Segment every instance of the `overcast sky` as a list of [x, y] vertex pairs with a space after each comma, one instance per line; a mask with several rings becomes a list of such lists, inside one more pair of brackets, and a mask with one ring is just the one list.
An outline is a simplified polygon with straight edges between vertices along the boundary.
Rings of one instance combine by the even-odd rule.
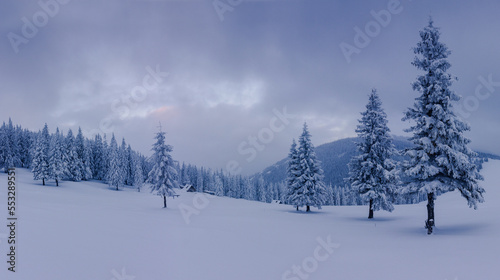
[[496, 1], [333, 1], [293, 0], [271, 1], [206, 0], [194, 1], [104, 1], [54, 0], [28, 1], [6, 0], [0, 2], [0, 55], [0, 120], [5, 121], [11, 116], [14, 122], [32, 130], [41, 129], [46, 121], [52, 133], [57, 126], [64, 131], [82, 129], [89, 138], [96, 133], [114, 133], [120, 140], [123, 136], [133, 148], [148, 156], [160, 121], [168, 142], [174, 146], [173, 156], [177, 160], [213, 168], [240, 167], [243, 174], [253, 173], [285, 157], [293, 138], [300, 135], [303, 122], [308, 122], [315, 146], [354, 135], [355, 127], [372, 88], [378, 89], [393, 134], [402, 135], [410, 123], [401, 121], [404, 110], [412, 104], [417, 94], [410, 86], [419, 73], [411, 64], [413, 57], [412, 49], [419, 40], [418, 32], [426, 25], [430, 14], [442, 33], [441, 39], [452, 50], [450, 73], [458, 77], [452, 88], [469, 102], [460, 102], [461, 114], [473, 127], [469, 135], [474, 149], [500, 154], [500, 115], [498, 107], [500, 103], [500, 3]]

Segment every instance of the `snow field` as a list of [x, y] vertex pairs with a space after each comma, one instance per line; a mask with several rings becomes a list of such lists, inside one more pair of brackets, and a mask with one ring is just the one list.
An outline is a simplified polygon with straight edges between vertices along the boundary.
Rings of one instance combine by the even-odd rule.
[[[58, 187], [51, 181], [44, 188], [27, 170], [17, 169], [18, 200], [17, 257], [16, 273], [7, 271], [7, 260], [6, 226], [0, 226], [0, 279], [100, 280], [121, 279], [149, 280], [164, 279], [180, 280], [213, 279], [385, 279], [498, 279], [500, 258], [500, 222], [498, 218], [500, 211], [500, 161], [491, 161], [484, 165], [482, 172], [486, 180], [480, 184], [486, 189], [485, 201], [476, 211], [468, 208], [465, 200], [456, 192], [448, 193], [436, 199], [436, 228], [433, 235], [427, 236], [424, 224], [426, 217], [425, 204], [396, 206], [393, 213], [377, 211], [373, 220], [367, 220], [368, 206], [327, 206], [320, 210], [312, 207], [312, 213], [296, 212], [292, 206], [265, 203], [205, 195], [180, 192], [181, 196], [175, 199], [168, 199], [168, 209], [162, 209], [162, 198], [145, 191], [139, 193], [130, 189], [115, 191], [100, 182], [64, 182]], [[0, 174], [0, 184], [4, 186], [0, 192], [0, 224], [6, 224], [6, 174]], [[319, 240], [336, 245], [328, 252]], [[186, 210], [190, 207], [195, 210], [186, 223]]]

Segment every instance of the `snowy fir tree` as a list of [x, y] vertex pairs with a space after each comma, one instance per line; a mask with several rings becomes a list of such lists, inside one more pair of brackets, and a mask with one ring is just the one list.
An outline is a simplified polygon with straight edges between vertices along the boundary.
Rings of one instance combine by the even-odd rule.
[[188, 168], [184, 162], [182, 164], [180, 175], [180, 182], [184, 187], [186, 184], [190, 184], [190, 181], [188, 173]]
[[109, 146], [107, 140], [106, 134], [104, 134], [102, 138], [102, 155], [103, 163], [99, 172], [101, 175], [104, 181], [107, 181], [107, 176], [109, 171], [110, 161], [110, 151]]
[[66, 177], [70, 180], [78, 182], [78, 181], [82, 180], [83, 174], [82, 175], [83, 167], [83, 163], [80, 157], [78, 156], [76, 142], [71, 129], [70, 129], [66, 137], [65, 142], [65, 161], [67, 168], [67, 172]]
[[359, 121], [356, 131], [360, 140], [357, 146], [360, 155], [354, 156], [349, 164], [349, 176], [346, 180], [351, 186], [354, 191], [360, 194], [363, 199], [369, 203], [369, 219], [373, 218], [374, 212], [382, 209], [390, 212], [394, 209], [392, 202], [396, 187], [398, 183], [397, 169], [392, 157], [396, 152], [390, 134], [390, 130], [387, 125], [387, 117], [381, 106], [382, 104], [376, 90], [372, 90], [365, 111], [361, 113], [362, 117]]
[[428, 201], [427, 208], [428, 218], [425, 225], [430, 235], [434, 224], [434, 201], [436, 195], [458, 189], [463, 197], [467, 200], [469, 207], [476, 209], [478, 204], [484, 201], [483, 197], [484, 189], [478, 185], [478, 181], [482, 179], [474, 162], [476, 154], [466, 146], [471, 142], [463, 134], [470, 129], [469, 125], [460, 120], [453, 111], [452, 102], [458, 101], [459, 97], [450, 87], [454, 78], [446, 71], [451, 67], [447, 59], [450, 53], [446, 45], [439, 41], [440, 35], [438, 28], [434, 27], [432, 19], [430, 19], [427, 27], [420, 31], [421, 40], [414, 49], [416, 56], [412, 63], [416, 68], [424, 72], [412, 85], [414, 90], [420, 93], [413, 106], [406, 111], [403, 120], [412, 120], [416, 123], [405, 131], [414, 133], [410, 140], [415, 144], [413, 148], [408, 149], [404, 152], [410, 159], [403, 170], [411, 180], [404, 189], [404, 193], [426, 193]]
[[[300, 174], [300, 164], [298, 155], [297, 146], [295, 139], [293, 140], [288, 157], [287, 164], [287, 174], [286, 181], [288, 189], [287, 194], [287, 203], [294, 205], [294, 203], [289, 200], [293, 197], [299, 186], [296, 183]], [[300, 210], [298, 204], [296, 204], [296, 211]]]
[[244, 191], [243, 195], [244, 199], [251, 200], [255, 200], [255, 191], [253, 187], [252, 186], [250, 179], [248, 177], [244, 179], [243, 184]]
[[32, 166], [33, 166], [32, 170], [34, 178], [34, 180], [42, 180], [42, 184], [45, 185], [45, 180], [49, 179], [50, 172], [49, 169], [49, 137], [50, 137], [47, 124], [45, 124], [44, 128], [37, 138], [34, 156]]
[[133, 177], [134, 183], [133, 183], [136, 188], [138, 188], [137, 189], [139, 193], [144, 183], [144, 179], [142, 163], [141, 158], [137, 155], [134, 160], [134, 175]]
[[121, 176], [123, 179], [123, 183], [125, 186], [128, 176], [128, 171], [127, 167], [128, 167], [126, 151], [127, 146], [124, 138], [122, 138], [122, 142], [118, 149], [119, 161], [119, 166], [121, 174]]
[[135, 165], [134, 154], [130, 145], [127, 145], [126, 154], [125, 164], [126, 172], [127, 176], [125, 182], [128, 185], [133, 186], [135, 182], [134, 178], [135, 174]]
[[88, 180], [92, 178], [91, 164], [90, 157], [90, 152], [85, 142], [85, 139], [82, 132], [81, 128], [79, 126], [77, 137], [76, 135], [75, 142], [75, 148], [78, 160], [78, 168], [80, 168], [81, 179], [86, 180]]
[[19, 144], [20, 140], [19, 130], [14, 127], [11, 119], [9, 117], [8, 126], [4, 122], [0, 130], [0, 168], [4, 168], [5, 172], [7, 172], [8, 168], [15, 167], [19, 167], [23, 166], [21, 159], [20, 150]]
[[50, 145], [49, 160], [49, 178], [55, 180], [57, 186], [59, 186], [59, 181], [63, 179], [66, 169], [66, 165], [64, 161], [62, 141], [64, 141], [60, 133], [58, 127], [55, 134], [52, 137]]
[[109, 166], [108, 173], [106, 177], [107, 181], [110, 186], [114, 186], [118, 191], [121, 186], [122, 187], [125, 179], [123, 175], [122, 168], [121, 158], [119, 152], [119, 150], [114, 134], [112, 134], [112, 138], [109, 147]]
[[299, 139], [299, 146], [297, 152], [299, 164], [297, 178], [293, 184], [293, 191], [290, 196], [289, 199], [290, 204], [300, 207], [306, 206], [306, 211], [310, 212], [310, 205], [320, 209], [325, 202], [326, 190], [323, 181], [323, 171], [314, 151], [314, 147], [311, 141], [311, 137], [306, 123], [304, 123], [303, 132]]
[[8, 134], [7, 134], [10, 146], [11, 152], [11, 158], [12, 166], [16, 167], [21, 166], [22, 166], [20, 154], [20, 148], [19, 146], [20, 136], [18, 133], [18, 131], [14, 126], [11, 119], [9, 117], [8, 128], [7, 126], [8, 132]]
[[12, 157], [11, 152], [11, 148], [8, 139], [8, 130], [7, 132], [5, 121], [2, 126], [0, 128], [0, 168], [4, 168], [4, 171], [7, 173], [8, 168], [14, 167], [11, 158]]
[[0, 169], [4, 168], [4, 171], [7, 172], [8, 168], [17, 167], [31, 168], [33, 157], [35, 150], [34, 146], [39, 133], [34, 133], [26, 129], [23, 130], [20, 126], [14, 126], [10, 117], [8, 124], [3, 123], [0, 129]]
[[271, 203], [275, 198], [275, 184], [271, 183], [269, 184], [268, 184], [266, 200], [267, 203]]
[[174, 161], [170, 153], [171, 153], [173, 149], [172, 146], [165, 143], [165, 132], [162, 132], [160, 126], [160, 130], [155, 136], [156, 141], [153, 146], [152, 151], [153, 149], [152, 161], [154, 165], [148, 176], [148, 182], [151, 183], [151, 191], [156, 193], [158, 195], [163, 197], [164, 207], [167, 208], [166, 197], [175, 195], [174, 187], [178, 189], [177, 172], [174, 166]]
[[334, 193], [333, 189], [331, 185], [328, 185], [326, 188], [327, 193], [326, 198], [325, 204], [328, 205], [334, 205]]
[[94, 141], [92, 147], [92, 175], [94, 179], [100, 180], [104, 180], [106, 177], [107, 170], [106, 166], [107, 164], [107, 160], [105, 156], [105, 153], [103, 141], [102, 137], [98, 134], [94, 137]]
[[219, 175], [216, 175], [215, 178], [215, 195], [219, 196], [223, 196], [224, 194], [224, 189], [223, 182]]
[[[19, 137], [19, 155], [21, 162], [21, 166], [19, 167], [30, 168], [32, 161], [32, 155], [30, 152], [31, 148], [33, 145], [33, 133], [26, 129], [23, 129], [19, 126], [17, 126], [16, 129], [18, 133]], [[0, 167], [1, 169], [1, 164]]]
[[[204, 188], [204, 181], [202, 168], [201, 168], [197, 171], [196, 184], [196, 188], [199, 192], [203, 192]], [[222, 191], [222, 195], [224, 195], [224, 188]]]

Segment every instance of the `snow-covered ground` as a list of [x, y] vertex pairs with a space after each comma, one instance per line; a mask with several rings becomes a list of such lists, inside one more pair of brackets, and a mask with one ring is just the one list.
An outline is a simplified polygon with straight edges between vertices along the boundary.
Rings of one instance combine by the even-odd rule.
[[15, 273], [7, 271], [7, 205], [7, 176], [0, 174], [0, 250], [1, 254], [0, 279], [94, 280], [217, 279], [250, 279], [254, 280], [277, 279], [461, 279], [500, 279], [500, 171], [500, 161], [489, 161], [483, 169], [486, 202], [476, 211], [468, 208], [465, 200], [456, 192], [445, 194], [436, 200], [436, 227], [434, 235], [428, 236], [424, 227], [426, 216], [425, 204], [397, 206], [393, 213], [376, 212], [374, 221], [367, 220], [367, 207], [325, 207], [312, 213], [296, 212], [289, 206], [183, 193], [177, 198], [168, 200], [169, 209], [162, 209], [162, 199], [145, 191], [140, 193], [128, 189], [116, 192], [99, 182], [64, 182], [58, 188], [51, 182], [44, 188], [39, 181], [34, 181], [27, 170], [17, 169], [18, 198], [17, 261]]

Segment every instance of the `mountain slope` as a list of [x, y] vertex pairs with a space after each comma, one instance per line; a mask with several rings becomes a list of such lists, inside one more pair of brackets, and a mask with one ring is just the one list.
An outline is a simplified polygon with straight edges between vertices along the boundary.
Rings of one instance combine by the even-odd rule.
[[[344, 180], [348, 175], [348, 164], [353, 156], [357, 154], [356, 142], [359, 138], [345, 138], [329, 143], [324, 144], [316, 147], [316, 153], [317, 157], [321, 162], [325, 175], [324, 181], [327, 185], [330, 184], [333, 186], [344, 186]], [[255, 177], [262, 176], [266, 182], [273, 183], [277, 183], [283, 181], [286, 177], [287, 157], [286, 159], [281, 160], [273, 165], [266, 168], [261, 172], [253, 176]], [[393, 142], [397, 149], [400, 150], [408, 147], [412, 144], [405, 138], [401, 137], [395, 137]]]
[[[325, 176], [324, 180], [327, 185], [330, 184], [333, 186], [344, 186], [344, 180], [348, 175], [348, 164], [353, 156], [358, 154], [357, 151], [356, 142], [359, 138], [345, 138], [329, 143], [324, 144], [316, 147], [316, 154], [319, 160], [321, 161]], [[269, 183], [275, 183], [282, 182], [286, 177], [287, 157], [266, 168], [263, 171], [252, 176], [254, 178], [262, 176], [265, 181]], [[402, 150], [411, 146], [412, 144], [407, 138], [399, 136], [394, 136], [393, 142], [397, 150]], [[478, 156], [482, 158], [500, 159], [500, 156], [482, 152], [478, 152]]]

